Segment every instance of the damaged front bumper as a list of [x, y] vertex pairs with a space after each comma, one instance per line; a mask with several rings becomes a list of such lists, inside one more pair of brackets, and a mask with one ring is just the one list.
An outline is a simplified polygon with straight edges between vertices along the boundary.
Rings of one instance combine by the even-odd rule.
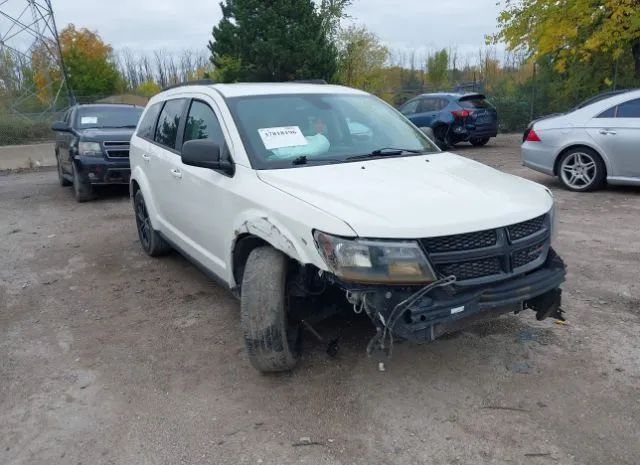
[[512, 312], [517, 313], [525, 309], [533, 309], [540, 320], [549, 317], [561, 318], [561, 292], [560, 285], [565, 281], [566, 267], [561, 258], [551, 249], [543, 265], [531, 272], [508, 280], [480, 286], [469, 287], [453, 284], [436, 288], [406, 306], [398, 307], [413, 295], [411, 291], [395, 292], [387, 290], [365, 291], [364, 306], [367, 312], [379, 330], [390, 331], [394, 336], [416, 342], [429, 342], [448, 332], [458, 330], [477, 321]]

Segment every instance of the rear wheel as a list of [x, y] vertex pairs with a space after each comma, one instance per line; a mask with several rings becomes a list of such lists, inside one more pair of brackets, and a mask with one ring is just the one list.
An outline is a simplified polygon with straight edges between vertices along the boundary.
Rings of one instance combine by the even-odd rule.
[[57, 169], [59, 181], [60, 185], [64, 187], [69, 186], [72, 184], [69, 180], [65, 178], [61, 162], [58, 154], [56, 152]]
[[251, 364], [260, 372], [270, 372], [287, 371], [293, 369], [297, 362], [299, 354], [300, 331], [299, 326], [288, 321], [288, 313], [289, 301], [287, 293], [287, 285], [288, 257], [281, 252], [269, 246], [262, 246], [254, 249], [249, 256], [245, 266], [241, 291], [241, 318], [246, 348]]
[[142, 247], [147, 254], [151, 256], [157, 256], [165, 254], [171, 249], [170, 245], [162, 238], [158, 232], [153, 229], [146, 205], [141, 190], [138, 190], [134, 197], [134, 207], [137, 230]]
[[558, 174], [560, 179], [564, 186], [570, 190], [582, 192], [592, 191], [600, 188], [604, 185], [606, 178], [606, 168], [602, 159], [596, 152], [589, 148], [585, 147], [576, 147], [563, 154], [559, 162], [558, 169]]
[[83, 183], [80, 179], [79, 175], [76, 168], [74, 163], [73, 168], [73, 180], [74, 196], [78, 202], [86, 202], [92, 200], [94, 196], [92, 185], [87, 183]]
[[470, 138], [469, 141], [473, 146], [483, 146], [487, 144], [490, 138], [477, 138], [473, 137], [475, 138]]
[[435, 128], [434, 131], [436, 141], [440, 149], [445, 150], [454, 145], [452, 139], [450, 132], [450, 127], [442, 125]]

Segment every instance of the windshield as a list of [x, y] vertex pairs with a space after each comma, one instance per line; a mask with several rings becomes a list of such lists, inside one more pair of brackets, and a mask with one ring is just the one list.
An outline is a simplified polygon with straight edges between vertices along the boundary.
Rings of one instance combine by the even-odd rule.
[[[397, 111], [375, 97], [367, 95], [321, 94], [285, 94], [281, 95], [254, 96], [230, 98], [228, 103], [254, 169], [288, 168], [294, 166], [345, 162], [354, 156], [372, 154], [377, 157], [394, 156], [410, 156], [418, 154], [438, 152], [440, 150]], [[386, 152], [391, 148], [396, 150]]]
[[135, 128], [144, 108], [133, 106], [89, 106], [87, 107], [80, 107], [77, 112], [76, 127], [80, 129], [95, 128], [103, 128], [130, 127]]

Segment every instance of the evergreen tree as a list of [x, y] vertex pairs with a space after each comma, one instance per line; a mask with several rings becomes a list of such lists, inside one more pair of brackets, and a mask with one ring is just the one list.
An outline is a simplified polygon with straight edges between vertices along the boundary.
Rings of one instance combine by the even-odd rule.
[[215, 67], [214, 78], [221, 82], [246, 81], [287, 81], [297, 79], [332, 79], [337, 70], [337, 49], [334, 42], [337, 21], [343, 14], [343, 8], [348, 4], [349, 0], [325, 0], [317, 7], [312, 0], [226, 0], [220, 3], [223, 15], [218, 25], [213, 28], [213, 38], [208, 45], [211, 55], [211, 60]]

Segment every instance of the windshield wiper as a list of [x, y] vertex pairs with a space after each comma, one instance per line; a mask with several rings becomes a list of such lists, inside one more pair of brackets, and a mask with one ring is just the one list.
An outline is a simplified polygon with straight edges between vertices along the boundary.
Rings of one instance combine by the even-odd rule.
[[302, 155], [292, 160], [291, 164], [295, 166], [304, 165], [310, 162], [341, 162], [345, 161], [340, 159], [324, 158], [310, 158], [306, 155]]
[[101, 126], [104, 128], [134, 128], [137, 126], [135, 125], [123, 125], [119, 126]]
[[401, 155], [404, 153], [420, 154], [425, 153], [424, 150], [408, 149], [388, 147], [377, 149], [369, 153], [347, 157], [347, 160], [356, 160], [361, 159], [374, 158], [384, 156], [388, 156]]

